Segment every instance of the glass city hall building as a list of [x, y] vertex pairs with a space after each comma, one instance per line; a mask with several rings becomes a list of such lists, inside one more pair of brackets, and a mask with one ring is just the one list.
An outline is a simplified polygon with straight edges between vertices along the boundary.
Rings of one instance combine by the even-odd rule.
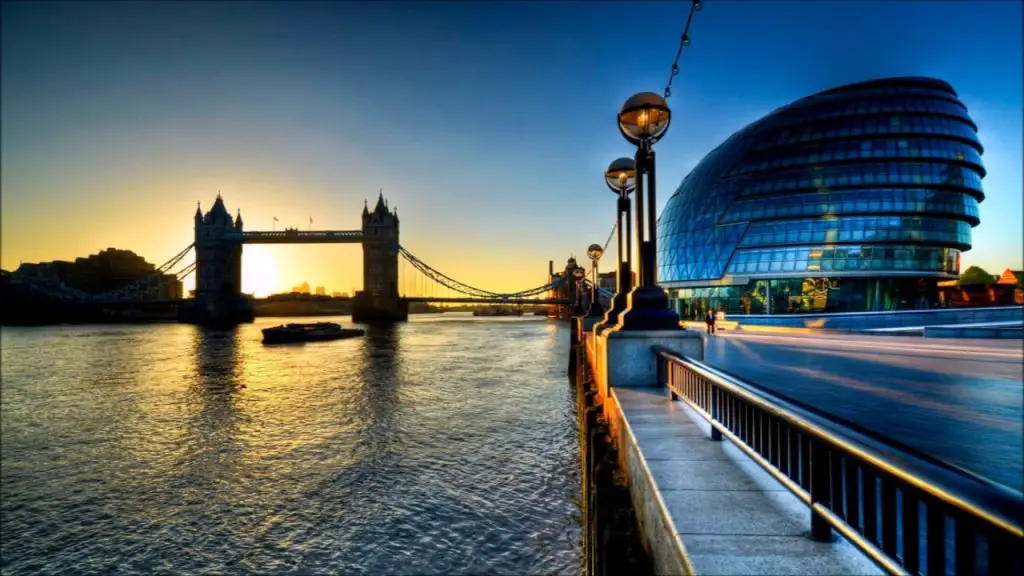
[[734, 314], [768, 314], [881, 311], [938, 307], [938, 281], [958, 277], [961, 252], [971, 248], [971, 228], [979, 224], [978, 204], [984, 197], [980, 180], [985, 176], [976, 127], [951, 85], [938, 79], [910, 77], [875, 80], [844, 86], [809, 96], [779, 109], [739, 131], [713, 150], [693, 169], [666, 204], [657, 224], [659, 278], [683, 319], [701, 318], [708, 309]]

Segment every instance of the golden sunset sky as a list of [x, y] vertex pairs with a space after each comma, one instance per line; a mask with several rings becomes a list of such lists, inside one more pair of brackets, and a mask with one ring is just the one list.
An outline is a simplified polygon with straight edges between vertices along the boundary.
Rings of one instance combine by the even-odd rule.
[[[642, 90], [662, 91], [689, 3], [651, 3], [639, 20], [630, 3], [193, 3], [4, 3], [2, 26], [2, 266], [84, 256], [109, 247], [131, 249], [158, 266], [190, 243], [196, 201], [208, 210], [219, 190], [233, 215], [240, 208], [247, 230], [293, 227], [357, 230], [364, 199], [374, 202], [380, 188], [402, 218], [401, 244], [433, 267], [473, 286], [511, 292], [544, 283], [549, 259], [559, 264], [607, 238], [614, 218], [614, 196], [603, 186], [602, 171], [612, 159], [633, 153], [617, 131], [615, 116], [625, 98]], [[657, 147], [660, 208], [697, 161], [734, 132], [779, 106], [823, 89], [880, 76], [927, 75], [950, 81], [978, 124], [988, 175], [973, 249], [963, 256], [963, 267], [977, 263], [993, 272], [1022, 267], [1020, 3], [949, 3], [709, 2], [697, 19], [672, 92], [673, 125]], [[306, 282], [339, 292], [362, 286], [359, 245], [246, 246], [243, 290], [260, 294]], [[958, 22], [956, 36], [984, 31], [984, 40], [950, 42], [950, 22]]]

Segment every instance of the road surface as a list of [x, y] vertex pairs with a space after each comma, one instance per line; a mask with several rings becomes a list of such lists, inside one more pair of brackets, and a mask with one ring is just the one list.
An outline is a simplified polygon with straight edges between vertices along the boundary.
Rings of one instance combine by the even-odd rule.
[[897, 440], [946, 461], [1020, 491], [1022, 487], [1024, 448], [1022, 428], [1024, 421], [1024, 354], [1021, 340], [942, 339], [857, 335], [721, 333], [706, 338], [705, 361], [709, 364]]

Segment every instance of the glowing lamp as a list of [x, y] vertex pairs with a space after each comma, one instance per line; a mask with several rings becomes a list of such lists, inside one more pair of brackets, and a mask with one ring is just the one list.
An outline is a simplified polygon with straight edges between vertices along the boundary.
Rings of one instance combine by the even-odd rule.
[[654, 92], [643, 92], [630, 97], [624, 104], [618, 116], [618, 120], [620, 131], [629, 142], [636, 145], [656, 142], [667, 132], [671, 119], [671, 113], [664, 98]]
[[605, 172], [605, 180], [608, 187], [618, 194], [625, 192], [627, 194], [632, 190], [635, 185], [636, 176], [635, 161], [633, 158], [623, 157], [615, 160], [609, 165]]

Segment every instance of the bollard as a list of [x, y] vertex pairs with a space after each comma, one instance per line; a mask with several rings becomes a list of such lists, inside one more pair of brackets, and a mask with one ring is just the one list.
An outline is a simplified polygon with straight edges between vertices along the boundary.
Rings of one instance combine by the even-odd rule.
[[579, 347], [576, 334], [576, 322], [571, 322], [570, 347], [568, 365], [568, 376], [575, 376], [578, 365], [578, 357]]

